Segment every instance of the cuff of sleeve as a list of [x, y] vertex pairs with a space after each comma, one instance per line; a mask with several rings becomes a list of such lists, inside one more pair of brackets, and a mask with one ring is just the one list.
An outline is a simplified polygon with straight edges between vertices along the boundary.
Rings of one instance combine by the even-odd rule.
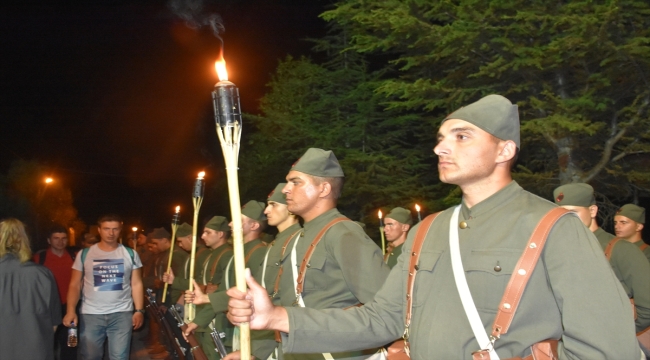
[[209, 306], [202, 306], [193, 320], [193, 322], [202, 328], [206, 328], [210, 323], [212, 320], [216, 315]]
[[[282, 351], [289, 354], [294, 347], [294, 341], [292, 340], [296, 337], [290, 337], [288, 333], [280, 332], [282, 341]], [[294, 310], [290, 307], [285, 307], [287, 313], [289, 324], [289, 329], [293, 329], [295, 325], [294, 318]]]

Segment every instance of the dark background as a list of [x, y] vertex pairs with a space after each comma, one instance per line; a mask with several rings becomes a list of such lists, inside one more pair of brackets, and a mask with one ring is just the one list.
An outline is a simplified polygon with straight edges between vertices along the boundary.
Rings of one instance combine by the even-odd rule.
[[[171, 11], [169, 4], [153, 1], [93, 1], [87, 2], [17, 2], [0, 6], [0, 43], [3, 50], [0, 59], [0, 172], [5, 173], [15, 160], [35, 160], [44, 165], [43, 176], [50, 176], [70, 189], [80, 218], [91, 226], [102, 213], [115, 212], [124, 216], [126, 228], [136, 225], [146, 228], [168, 226], [175, 206], [181, 205], [182, 221], [192, 222], [191, 189], [198, 171], [206, 170], [207, 193], [201, 212], [204, 216], [213, 215], [216, 209], [227, 207], [225, 195], [210, 190], [224, 174], [222, 158], [212, 116], [211, 91], [217, 80], [213, 64], [220, 51], [220, 43], [209, 28], [192, 28]], [[325, 23], [317, 17], [326, 7], [327, 1], [249, 1], [205, 1], [201, 16], [217, 12], [224, 20], [225, 55], [230, 78], [240, 89], [243, 112], [256, 113], [259, 100], [278, 61], [288, 54], [295, 56], [308, 55], [312, 44], [304, 39], [325, 35]]]

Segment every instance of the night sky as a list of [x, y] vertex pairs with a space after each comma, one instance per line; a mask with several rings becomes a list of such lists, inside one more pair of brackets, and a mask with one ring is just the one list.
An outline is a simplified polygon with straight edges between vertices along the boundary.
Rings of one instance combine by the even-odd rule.
[[[5, 173], [15, 159], [36, 160], [46, 165], [44, 171], [71, 189], [80, 218], [91, 225], [101, 213], [115, 212], [124, 216], [127, 228], [136, 224], [149, 228], [168, 225], [175, 205], [183, 206], [182, 220], [191, 222], [191, 187], [197, 172], [206, 169], [208, 187], [218, 180], [209, 175], [223, 173], [222, 159], [212, 116], [211, 92], [217, 80], [213, 64], [220, 50], [220, 43], [208, 27], [193, 29], [172, 12], [169, 5], [158, 1], [93, 1], [80, 2], [20, 2], [0, 6], [0, 40], [2, 48], [0, 79], [0, 172]], [[204, 15], [217, 12], [223, 19], [226, 31], [222, 34], [230, 79], [240, 88], [243, 112], [257, 113], [258, 102], [279, 60], [290, 54], [294, 56], [309, 55], [310, 43], [303, 39], [323, 36], [326, 24], [317, 17], [330, 1], [205, 1]], [[206, 215], [223, 206], [224, 199], [206, 198], [201, 213]]]

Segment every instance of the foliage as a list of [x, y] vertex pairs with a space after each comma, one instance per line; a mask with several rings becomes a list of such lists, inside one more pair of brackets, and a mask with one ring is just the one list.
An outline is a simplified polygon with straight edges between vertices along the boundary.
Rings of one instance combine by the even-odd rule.
[[547, 1], [412, 0], [407, 2], [396, 0], [344, 0], [321, 16], [349, 30], [351, 40], [347, 50], [365, 54], [389, 56], [387, 67], [398, 71], [383, 78], [376, 90], [386, 98], [389, 109], [401, 111], [425, 111], [434, 116], [440, 116], [489, 93], [500, 93], [520, 105], [523, 143], [517, 177], [538, 193], [545, 194], [561, 183], [590, 182], [601, 192], [618, 198], [647, 194], [649, 174], [644, 163], [650, 150], [648, 105], [650, 101], [650, 6], [646, 1], [626, 0], [593, 1], [589, 0], [551, 2]]

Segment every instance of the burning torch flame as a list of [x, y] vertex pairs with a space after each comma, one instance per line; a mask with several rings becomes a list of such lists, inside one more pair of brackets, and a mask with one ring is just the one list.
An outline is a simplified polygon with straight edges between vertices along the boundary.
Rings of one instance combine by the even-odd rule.
[[174, 209], [177, 210], [174, 212], [179, 213], [180, 211], [180, 206], [178, 206]]
[[379, 209], [378, 214], [379, 219], [382, 219], [382, 211], [380, 210]]
[[415, 208], [417, 212], [420, 212], [420, 206], [417, 204], [415, 204]]
[[220, 81], [227, 81], [228, 79], [228, 74], [226, 68], [226, 64], [225, 60], [223, 56], [223, 52], [221, 52], [219, 57], [215, 63], [215, 67], [218, 77]]
[[[202, 172], [199, 173], [197, 179], [202, 180], [204, 178], [205, 174], [206, 173], [202, 171]], [[180, 208], [179, 206], [178, 209]]]
[[136, 227], [132, 227], [132, 231], [135, 232], [139, 229]]

